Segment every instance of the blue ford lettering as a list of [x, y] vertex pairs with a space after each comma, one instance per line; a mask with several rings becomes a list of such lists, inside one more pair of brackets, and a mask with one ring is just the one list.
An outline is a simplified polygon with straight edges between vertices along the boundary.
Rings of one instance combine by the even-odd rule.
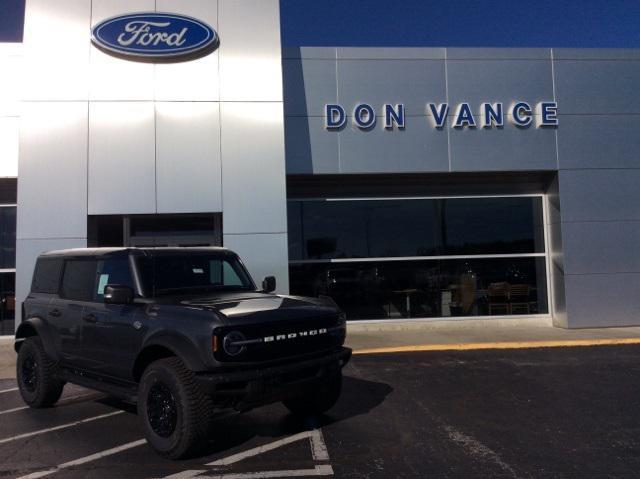
[[118, 55], [122, 55], [135, 59], [136, 57], [143, 59], [154, 58], [158, 59], [167, 58], [175, 59], [184, 56], [192, 56], [198, 53], [203, 54], [213, 50], [218, 45], [218, 37], [216, 32], [208, 25], [196, 19], [183, 15], [168, 13], [157, 13], [140, 13], [118, 16], [100, 22], [92, 30], [92, 40], [99, 48]]

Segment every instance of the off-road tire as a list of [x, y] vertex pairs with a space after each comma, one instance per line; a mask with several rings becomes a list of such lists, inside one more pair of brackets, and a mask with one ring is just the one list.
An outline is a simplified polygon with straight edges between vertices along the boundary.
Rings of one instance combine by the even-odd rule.
[[36, 336], [27, 338], [20, 347], [16, 364], [16, 376], [21, 396], [26, 404], [33, 408], [45, 408], [54, 405], [59, 399], [63, 391], [64, 383], [56, 376], [56, 363], [46, 354], [40, 338]]
[[320, 415], [324, 413], [333, 407], [340, 397], [342, 386], [342, 377], [341, 370], [329, 375], [322, 381], [311, 387], [306, 388], [301, 395], [282, 401], [288, 410], [295, 415], [304, 417]]
[[[142, 422], [145, 435], [148, 442], [154, 450], [163, 456], [172, 459], [178, 459], [192, 457], [199, 452], [206, 442], [213, 414], [212, 400], [202, 392], [194, 381], [192, 372], [187, 369], [182, 361], [176, 357], [170, 357], [153, 362], [146, 368], [140, 381], [138, 393], [138, 415]], [[173, 399], [172, 403], [175, 407], [175, 425], [169, 434], [165, 429], [165, 435], [159, 434], [152, 424], [153, 419], [150, 415], [150, 404], [153, 412], [154, 398], [149, 394], [153, 387], [161, 388], [163, 392], [169, 392]]]

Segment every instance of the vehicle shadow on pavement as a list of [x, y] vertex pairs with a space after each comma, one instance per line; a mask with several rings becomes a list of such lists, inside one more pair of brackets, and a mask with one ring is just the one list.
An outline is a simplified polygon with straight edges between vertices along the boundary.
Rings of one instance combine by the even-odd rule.
[[[290, 413], [281, 405], [275, 404], [259, 408], [243, 413], [221, 411], [219, 416], [213, 423], [209, 442], [202, 449], [198, 457], [218, 455], [238, 447], [257, 437], [276, 438], [326, 426], [368, 413], [383, 403], [388, 395], [393, 391], [392, 387], [385, 383], [366, 380], [344, 375], [342, 394], [337, 404], [326, 414], [312, 418], [300, 418]], [[137, 415], [136, 406], [110, 397], [104, 397], [96, 402]]]
[[[320, 428], [358, 416], [366, 414], [383, 403], [387, 396], [394, 390], [389, 384], [366, 380], [344, 375], [342, 394], [337, 404], [329, 412], [318, 417], [310, 418], [300, 418], [290, 413], [282, 406], [276, 404], [261, 408], [242, 414], [235, 414], [214, 422], [210, 443], [202, 451], [202, 456], [218, 455], [244, 444], [256, 437], [275, 438], [291, 435], [304, 431]], [[224, 434], [219, 433], [224, 430]]]

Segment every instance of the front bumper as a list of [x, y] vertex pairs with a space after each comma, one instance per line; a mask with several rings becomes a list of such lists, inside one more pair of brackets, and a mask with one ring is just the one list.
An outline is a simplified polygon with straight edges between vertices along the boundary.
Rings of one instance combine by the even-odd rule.
[[240, 411], [275, 402], [298, 395], [305, 388], [316, 382], [320, 382], [327, 376], [341, 369], [349, 361], [352, 351], [348, 348], [342, 347], [338, 351], [319, 357], [298, 362], [284, 364], [271, 367], [221, 373], [201, 373], [195, 375], [195, 380], [201, 389], [214, 400], [214, 404], [219, 407], [230, 407]]

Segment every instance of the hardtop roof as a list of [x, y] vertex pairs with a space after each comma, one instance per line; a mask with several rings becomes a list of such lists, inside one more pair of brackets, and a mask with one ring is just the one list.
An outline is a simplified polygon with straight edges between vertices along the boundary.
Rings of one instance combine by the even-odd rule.
[[132, 247], [114, 247], [92, 248], [77, 248], [47, 251], [38, 256], [43, 258], [60, 257], [70, 258], [73, 257], [120, 257], [132, 254], [140, 256], [158, 256], [182, 254], [187, 255], [208, 253], [231, 254], [236, 255], [233, 251], [225, 248], [208, 246], [206, 247], [147, 247], [142, 248]]

